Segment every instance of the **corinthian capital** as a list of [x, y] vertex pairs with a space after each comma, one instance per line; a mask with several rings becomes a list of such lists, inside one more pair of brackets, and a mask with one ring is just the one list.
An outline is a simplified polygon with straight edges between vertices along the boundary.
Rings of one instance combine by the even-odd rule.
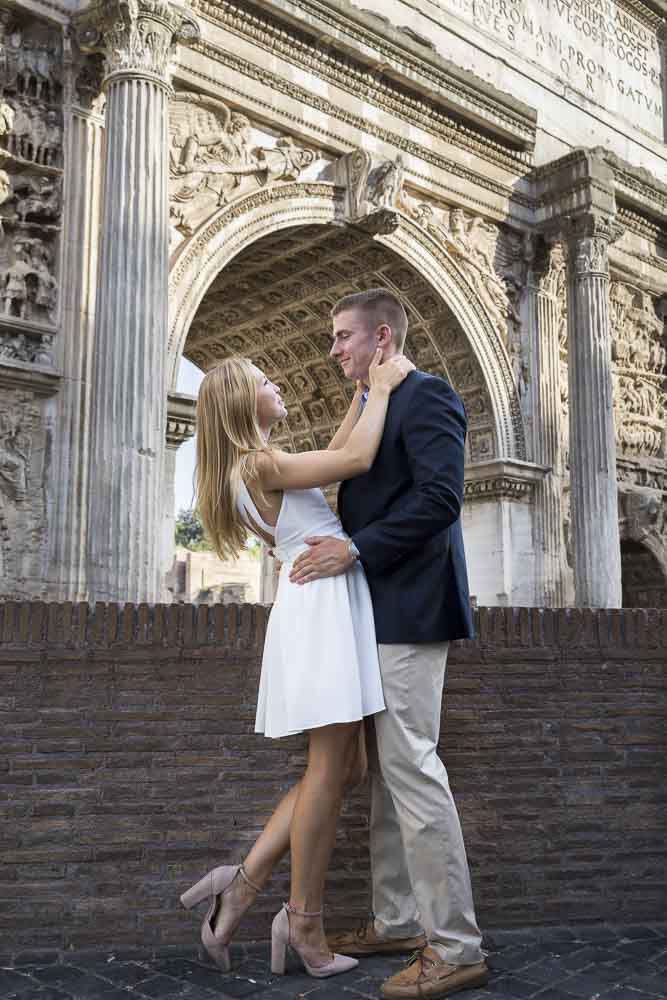
[[118, 76], [148, 76], [166, 85], [170, 83], [170, 64], [177, 42], [195, 39], [199, 36], [199, 28], [196, 20], [184, 5], [168, 0], [101, 0], [80, 16], [78, 37], [81, 48], [90, 51], [102, 51], [105, 56], [105, 85]]

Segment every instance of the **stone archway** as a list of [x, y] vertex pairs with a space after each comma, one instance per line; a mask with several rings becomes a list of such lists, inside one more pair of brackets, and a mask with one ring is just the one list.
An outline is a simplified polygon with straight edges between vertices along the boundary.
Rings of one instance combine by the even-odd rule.
[[[249, 350], [245, 332], [254, 324], [258, 330], [250, 339], [256, 354], [260, 347], [279, 352], [288, 330], [294, 335], [298, 329], [283, 310], [316, 299], [318, 307], [305, 306], [305, 314], [313, 320], [312, 358], [291, 358], [294, 367], [307, 368], [319, 360], [324, 366], [318, 380], [314, 374], [314, 395], [322, 399], [338, 380], [339, 396], [344, 387], [327, 361], [323, 335], [328, 333], [328, 310], [320, 304], [354, 289], [387, 282], [405, 298], [411, 315], [411, 342], [415, 360], [424, 369], [446, 374], [465, 398], [470, 416], [469, 460], [525, 458], [525, 442], [519, 404], [506, 348], [481, 298], [435, 239], [412, 220], [396, 212], [397, 224], [390, 233], [368, 234], [360, 227], [345, 225], [343, 200], [338, 187], [322, 182], [288, 184], [262, 190], [221, 209], [175, 251], [171, 261], [170, 292], [169, 385], [175, 388], [178, 365], [183, 354], [205, 370], [231, 350]], [[271, 288], [239, 288], [240, 273], [249, 267]], [[327, 414], [316, 415], [312, 407], [301, 426], [313, 432], [327, 426]], [[325, 258], [339, 262], [328, 281], [311, 281]], [[225, 326], [225, 335], [240, 338], [223, 346], [220, 329], [210, 333], [212, 319]], [[288, 240], [290, 265], [281, 269], [279, 241]], [[277, 356], [265, 358], [273, 378], [283, 369]], [[341, 404], [333, 401], [328, 424], [338, 416]], [[362, 275], [355, 260], [356, 252], [365, 255]], [[243, 317], [243, 309], [251, 310], [254, 298], [256, 317]], [[231, 295], [237, 310], [231, 309]]]
[[503, 334], [473, 280], [448, 252], [437, 232], [397, 209], [379, 220], [370, 216], [358, 223], [349, 223], [341, 189], [325, 182], [285, 184], [262, 190], [222, 208], [174, 251], [171, 262], [169, 358], [170, 386], [174, 389], [181, 355], [206, 371], [232, 352], [246, 354], [282, 387], [291, 415], [273, 440], [287, 447], [304, 450], [326, 446], [347, 407], [351, 390], [329, 358], [331, 305], [343, 294], [382, 284], [401, 294], [410, 318], [407, 352], [421, 369], [445, 376], [464, 398], [469, 420], [466, 461], [466, 491], [476, 502], [466, 506], [465, 535], [471, 559], [471, 588], [480, 603], [531, 602], [535, 572], [527, 571], [521, 548], [521, 580], [513, 581], [515, 554], [508, 537], [508, 524], [515, 521], [523, 546], [530, 536], [532, 468], [528, 462], [518, 394]]
[[334, 302], [343, 294], [379, 285], [398, 291], [406, 304], [411, 323], [407, 352], [420, 368], [446, 377], [464, 397], [470, 423], [467, 447], [467, 462], [486, 461], [498, 456], [498, 445], [490, 398], [480, 366], [449, 307], [434, 292], [422, 276], [392, 250], [354, 229], [329, 226], [307, 226], [288, 229], [266, 236], [243, 251], [220, 272], [207, 291], [190, 328], [184, 351], [186, 357], [205, 371], [230, 354], [242, 354], [251, 358], [269, 377], [280, 384], [290, 414], [285, 424], [276, 429], [275, 440], [299, 451], [326, 447], [335, 429], [345, 413], [353, 389], [328, 357], [331, 342], [329, 313]]
[[622, 607], [667, 608], [667, 576], [656, 555], [645, 545], [633, 539], [626, 539], [621, 542], [622, 591]]

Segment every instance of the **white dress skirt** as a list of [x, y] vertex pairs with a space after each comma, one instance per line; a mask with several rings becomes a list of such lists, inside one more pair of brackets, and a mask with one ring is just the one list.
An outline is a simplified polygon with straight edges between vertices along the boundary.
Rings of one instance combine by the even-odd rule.
[[265, 541], [271, 539], [276, 557], [282, 564], [276, 598], [269, 617], [262, 662], [255, 730], [273, 739], [332, 724], [351, 722], [383, 710], [384, 705], [371, 598], [363, 567], [357, 562], [344, 574], [299, 585], [290, 582], [289, 575], [294, 559], [308, 548], [303, 538], [314, 535], [347, 538], [320, 489], [285, 491], [276, 527], [268, 525], [261, 517], [246, 487], [242, 484], [238, 505], [243, 521]]

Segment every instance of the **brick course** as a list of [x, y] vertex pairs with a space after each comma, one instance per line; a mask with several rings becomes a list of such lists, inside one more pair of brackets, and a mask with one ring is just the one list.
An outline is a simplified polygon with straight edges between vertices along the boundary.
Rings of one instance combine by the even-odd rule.
[[[259, 665], [268, 609], [258, 606], [135, 606], [8, 603], [0, 607], [0, 787], [3, 821], [0, 833], [1, 952], [181, 945], [193, 942], [197, 923], [178, 904], [178, 895], [211, 865], [241, 860], [279, 797], [302, 773], [304, 738], [269, 741], [253, 733]], [[462, 818], [480, 921], [486, 927], [664, 919], [667, 908], [667, 791], [665, 779], [667, 644], [667, 612], [480, 608], [476, 613], [477, 641], [454, 644], [448, 667], [441, 748]], [[359, 792], [346, 801], [328, 886], [329, 924], [366, 913], [368, 902], [366, 795]], [[241, 938], [263, 938], [289, 885], [285, 863], [243, 924]]]

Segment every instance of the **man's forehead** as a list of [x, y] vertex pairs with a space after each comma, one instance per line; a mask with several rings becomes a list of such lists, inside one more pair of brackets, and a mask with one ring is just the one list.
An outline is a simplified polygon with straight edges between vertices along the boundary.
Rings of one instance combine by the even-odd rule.
[[344, 330], [351, 331], [364, 330], [368, 328], [367, 316], [360, 310], [352, 309], [342, 311], [333, 317], [333, 328], [334, 334]]

